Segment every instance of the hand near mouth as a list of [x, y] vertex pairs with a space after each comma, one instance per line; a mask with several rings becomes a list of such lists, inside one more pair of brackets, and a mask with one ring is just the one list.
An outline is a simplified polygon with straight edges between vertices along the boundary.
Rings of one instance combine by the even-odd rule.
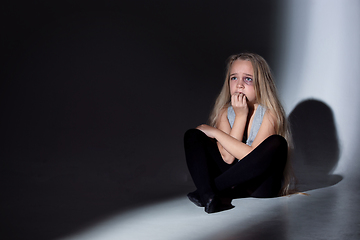
[[236, 115], [238, 116], [242, 115], [246, 115], [247, 116], [249, 109], [248, 111], [248, 107], [246, 95], [240, 92], [241, 93], [236, 93], [231, 96], [231, 104], [234, 110]]

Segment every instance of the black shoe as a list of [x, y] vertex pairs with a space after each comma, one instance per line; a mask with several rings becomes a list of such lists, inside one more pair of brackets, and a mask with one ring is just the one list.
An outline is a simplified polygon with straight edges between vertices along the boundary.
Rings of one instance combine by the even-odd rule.
[[195, 191], [193, 192], [192, 192], [188, 194], [187, 195], [187, 196], [191, 202], [192, 202], [199, 207], [204, 207], [204, 204], [201, 202], [200, 197], [196, 191]]
[[218, 196], [214, 195], [210, 197], [209, 196], [208, 200], [205, 205], [205, 212], [209, 213], [207, 214], [214, 213], [227, 210], [234, 208], [234, 206], [230, 203], [224, 204]]

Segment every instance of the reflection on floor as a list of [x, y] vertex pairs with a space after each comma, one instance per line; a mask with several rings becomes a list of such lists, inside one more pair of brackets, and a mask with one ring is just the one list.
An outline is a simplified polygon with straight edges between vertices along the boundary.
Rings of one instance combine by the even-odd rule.
[[133, 210], [111, 218], [85, 231], [60, 240], [109, 240], [128, 239], [185, 240], [200, 239], [215, 240], [243, 239], [247, 240], [268, 239], [335, 239], [344, 239], [351, 240], [360, 239], [360, 209], [358, 205], [360, 199], [359, 188], [345, 179], [339, 183], [330, 187], [309, 191], [310, 196], [296, 195], [289, 197], [285, 197], [269, 199], [258, 199], [250, 198], [233, 200], [234, 209], [214, 214], [206, 214], [202, 208], [197, 207], [184, 197]]

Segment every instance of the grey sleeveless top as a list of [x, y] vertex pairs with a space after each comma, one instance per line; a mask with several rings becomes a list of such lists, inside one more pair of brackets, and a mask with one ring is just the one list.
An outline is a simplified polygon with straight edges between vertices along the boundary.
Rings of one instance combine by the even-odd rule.
[[[253, 120], [251, 128], [250, 133], [246, 142], [247, 145], [251, 146], [258, 132], [263, 120], [264, 115], [266, 111], [266, 108], [260, 105], [258, 105]], [[227, 117], [231, 127], [232, 129], [235, 119], [235, 113], [232, 106], [229, 106], [228, 109], [227, 113]]]

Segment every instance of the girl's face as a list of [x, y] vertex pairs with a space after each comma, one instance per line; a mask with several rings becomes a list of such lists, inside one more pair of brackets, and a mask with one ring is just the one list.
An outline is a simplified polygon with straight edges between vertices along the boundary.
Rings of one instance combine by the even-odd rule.
[[240, 93], [243, 93], [246, 97], [248, 102], [253, 104], [256, 103], [256, 94], [254, 89], [253, 74], [253, 69], [252, 65], [250, 61], [237, 59], [232, 64], [230, 68], [229, 76], [230, 76], [229, 82], [230, 88], [230, 94], [232, 95]]

